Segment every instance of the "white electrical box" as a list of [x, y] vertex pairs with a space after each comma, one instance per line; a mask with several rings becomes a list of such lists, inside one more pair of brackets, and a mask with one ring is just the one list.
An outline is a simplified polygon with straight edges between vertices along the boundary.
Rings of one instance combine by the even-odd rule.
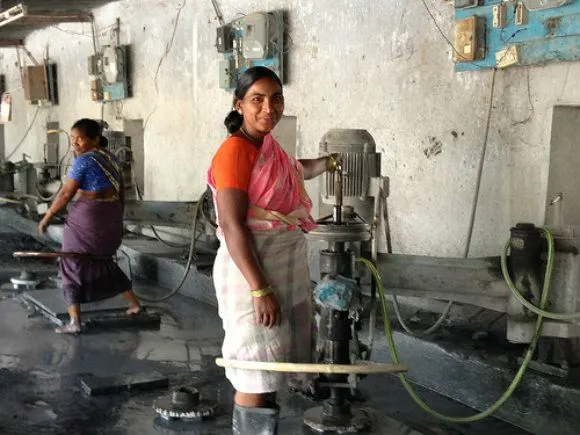
[[507, 5], [503, 3], [497, 4], [492, 7], [493, 27], [496, 28], [502, 28], [506, 26], [507, 20]]
[[510, 66], [519, 64], [521, 55], [520, 52], [520, 45], [513, 45], [495, 53], [496, 59], [496, 64], [498, 68], [505, 68]]
[[523, 2], [519, 1], [516, 4], [514, 14], [514, 24], [519, 26], [528, 24], [528, 11]]
[[522, 0], [526, 8], [530, 10], [540, 10], [560, 7], [570, 3], [570, 0]]
[[271, 27], [271, 19], [270, 14], [258, 12], [246, 15], [242, 21], [243, 32], [242, 49], [242, 54], [245, 59], [264, 59], [268, 57], [271, 34], [275, 29]]

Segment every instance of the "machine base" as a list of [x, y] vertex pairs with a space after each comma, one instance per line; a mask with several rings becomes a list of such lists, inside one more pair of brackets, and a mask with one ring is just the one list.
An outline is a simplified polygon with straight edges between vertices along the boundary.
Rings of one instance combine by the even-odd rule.
[[304, 414], [304, 423], [309, 427], [315, 431], [321, 433], [331, 432], [336, 433], [354, 433], [369, 430], [375, 418], [374, 413], [369, 409], [352, 409], [350, 416], [339, 419], [325, 415], [323, 406], [307, 410]]

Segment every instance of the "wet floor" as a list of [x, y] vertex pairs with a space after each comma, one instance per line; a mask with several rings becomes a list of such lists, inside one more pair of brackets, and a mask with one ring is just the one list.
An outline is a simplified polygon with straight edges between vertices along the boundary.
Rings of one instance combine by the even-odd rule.
[[[222, 329], [215, 307], [178, 295], [166, 302], [155, 306], [162, 313], [160, 330], [136, 330], [94, 331], [89, 334], [76, 336], [61, 336], [54, 334], [52, 325], [42, 317], [33, 315], [16, 299], [9, 297], [0, 302], [0, 434], [106, 434], [113, 435], [174, 433], [204, 435], [230, 434], [232, 390], [220, 370], [212, 362], [220, 353]], [[361, 382], [361, 390], [367, 401], [356, 405], [375, 409], [374, 434], [515, 434], [527, 433], [494, 418], [469, 426], [444, 425], [427, 416], [414, 405], [393, 376], [371, 376]], [[169, 426], [157, 418], [152, 406], [155, 400], [178, 386], [197, 387], [206, 399], [219, 401], [218, 415], [214, 420], [186, 426]], [[90, 397], [82, 391], [80, 379], [87, 374], [104, 378], [132, 374], [146, 375], [160, 372], [169, 378], [171, 387], [148, 392], [119, 393]], [[285, 435], [309, 433], [302, 425], [302, 415], [305, 410], [320, 405], [284, 392], [280, 399], [282, 407], [279, 433]], [[13, 262], [8, 260], [0, 267], [0, 283], [5, 283], [22, 267], [43, 269], [44, 277], [56, 272], [54, 265], [34, 262]], [[427, 391], [422, 391], [423, 396], [443, 412], [464, 415], [475, 411]], [[153, 294], [164, 291], [142, 282], [136, 290]]]

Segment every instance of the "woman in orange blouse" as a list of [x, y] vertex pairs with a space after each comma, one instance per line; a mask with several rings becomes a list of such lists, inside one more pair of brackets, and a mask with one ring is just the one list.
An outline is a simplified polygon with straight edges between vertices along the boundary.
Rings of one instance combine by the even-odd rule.
[[[304, 233], [317, 226], [310, 215], [312, 204], [304, 188], [304, 180], [313, 178], [334, 167], [332, 157], [297, 160], [286, 154], [270, 133], [281, 118], [284, 110], [283, 86], [276, 74], [264, 67], [253, 67], [241, 74], [234, 95], [234, 108], [225, 119], [225, 124], [231, 135], [219, 148], [208, 172], [208, 182], [214, 194], [218, 218], [218, 237], [221, 241], [214, 267], [213, 278], [225, 335], [222, 351], [225, 359], [272, 361], [311, 362], [312, 304]], [[284, 385], [284, 376], [273, 372], [226, 369], [226, 375], [236, 390], [233, 420], [233, 434], [275, 434], [277, 429], [278, 408], [275, 402], [275, 392]]]

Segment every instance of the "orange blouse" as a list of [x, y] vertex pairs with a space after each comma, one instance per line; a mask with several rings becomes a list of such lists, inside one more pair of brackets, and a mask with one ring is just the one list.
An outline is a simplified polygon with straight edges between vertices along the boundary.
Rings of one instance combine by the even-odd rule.
[[248, 193], [252, 170], [259, 151], [257, 147], [247, 140], [238, 136], [231, 136], [223, 142], [214, 157], [211, 164], [214, 184], [217, 191], [226, 188], [234, 188]]

